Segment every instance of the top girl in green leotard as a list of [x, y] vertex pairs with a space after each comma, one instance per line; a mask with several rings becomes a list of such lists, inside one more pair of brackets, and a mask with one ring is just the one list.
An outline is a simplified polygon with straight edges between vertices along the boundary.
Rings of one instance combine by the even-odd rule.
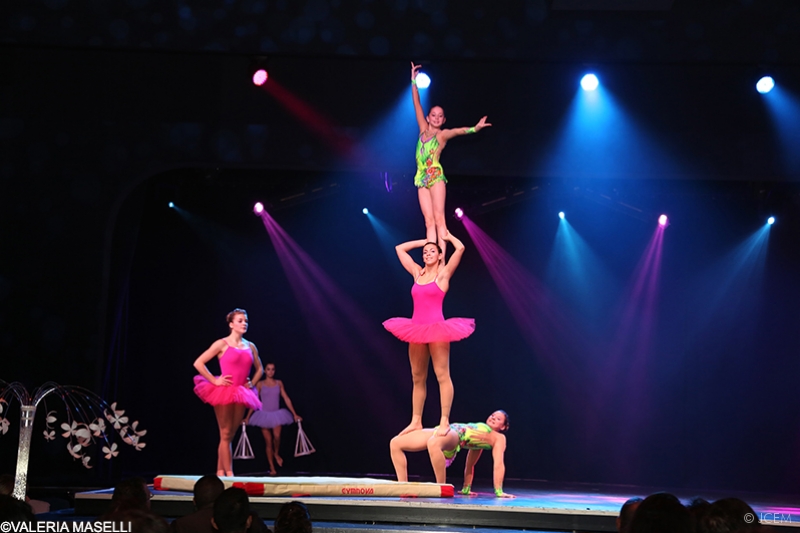
[[421, 65], [415, 65], [412, 61], [411, 68], [412, 93], [416, 117], [420, 131], [416, 152], [417, 170], [415, 178], [421, 210], [425, 220], [427, 241], [438, 243], [444, 252], [446, 245], [444, 238], [447, 234], [444, 211], [446, 191], [445, 187], [446, 179], [439, 161], [439, 157], [447, 142], [454, 137], [477, 132], [491, 124], [487, 123], [485, 115], [474, 127], [468, 128], [441, 129], [446, 121], [442, 107], [433, 106], [426, 118], [422, 108], [416, 82], [416, 78]]

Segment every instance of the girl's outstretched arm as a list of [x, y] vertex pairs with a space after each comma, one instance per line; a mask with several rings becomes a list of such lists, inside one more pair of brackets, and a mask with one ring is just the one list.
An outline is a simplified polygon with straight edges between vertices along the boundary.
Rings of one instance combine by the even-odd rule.
[[415, 65], [412, 61], [411, 63], [412, 98], [414, 105], [416, 118], [419, 126], [420, 132], [421, 133], [426, 130], [428, 126], [421, 103], [418, 89], [416, 83], [416, 77], [422, 65]]
[[443, 141], [446, 141], [454, 137], [478, 132], [485, 127], [491, 127], [490, 123], [486, 122], [487, 116], [483, 116], [480, 120], [474, 127], [467, 127], [448, 129], [442, 130], [440, 136]]
[[514, 498], [514, 496], [503, 492], [503, 484], [505, 471], [504, 460], [504, 454], [506, 446], [506, 439], [504, 434], [498, 434], [495, 442], [492, 448], [492, 453], [494, 465], [493, 470], [493, 484], [496, 497], [505, 498]]
[[463, 485], [461, 491], [462, 494], [467, 495], [471, 494], [471, 486], [473, 482], [474, 474], [474, 467], [481, 455], [482, 450], [478, 449], [470, 449], [467, 456], [464, 473]]

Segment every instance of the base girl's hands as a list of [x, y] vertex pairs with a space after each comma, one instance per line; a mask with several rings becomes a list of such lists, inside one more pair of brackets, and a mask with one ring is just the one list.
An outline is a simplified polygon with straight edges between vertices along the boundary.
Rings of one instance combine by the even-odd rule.
[[302, 417], [299, 417], [301, 416], [295, 414], [294, 417], [295, 422], [299, 422], [302, 421]]
[[490, 127], [491, 123], [486, 122], [487, 116], [483, 116], [480, 120], [476, 125], [474, 128], [476, 133], [485, 127]]
[[[411, 79], [412, 81], [416, 79], [418, 73], [421, 68], [422, 65], [415, 65], [412, 60], [411, 65]], [[485, 116], [484, 119], [486, 118]]]
[[232, 384], [232, 375], [222, 375], [214, 379], [214, 384], [218, 386], [228, 386]]

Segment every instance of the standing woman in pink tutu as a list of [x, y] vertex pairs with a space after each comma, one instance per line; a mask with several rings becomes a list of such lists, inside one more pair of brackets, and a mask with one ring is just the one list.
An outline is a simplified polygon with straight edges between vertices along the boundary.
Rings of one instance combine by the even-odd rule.
[[[445, 265], [442, 251], [437, 243], [420, 240], [405, 242], [395, 248], [401, 264], [415, 278], [411, 293], [414, 306], [412, 318], [391, 318], [383, 323], [384, 327], [402, 341], [408, 342], [413, 384], [411, 422], [399, 435], [422, 429], [422, 416], [426, 395], [426, 382], [430, 359], [440, 387], [441, 419], [435, 434], [440, 437], [446, 435], [450, 427], [449, 419], [454, 393], [449, 366], [450, 343], [468, 337], [475, 329], [474, 318], [456, 318], [444, 319], [442, 309], [444, 297], [449, 288], [450, 279], [460, 262], [464, 249], [464, 244], [449, 232], [442, 237], [456, 248]], [[424, 266], [420, 267], [407, 252], [421, 247]]]
[[[251, 367], [256, 369], [252, 380], [257, 382], [263, 374], [263, 370], [256, 346], [242, 337], [248, 330], [248, 318], [245, 310], [236, 308], [226, 316], [230, 331], [229, 335], [216, 341], [195, 360], [194, 365], [200, 375], [194, 378], [194, 391], [200, 399], [213, 406], [219, 427], [220, 439], [218, 449], [217, 476], [233, 476], [231, 443], [243, 419], [246, 408], [260, 409], [262, 404], [254, 390], [249, 375]], [[217, 358], [221, 369], [221, 376], [215, 376], [209, 371], [206, 365], [212, 358]]]
[[[244, 420], [245, 424], [260, 427], [266, 442], [266, 453], [270, 468], [270, 475], [276, 475], [275, 463], [283, 467], [283, 460], [279, 454], [281, 430], [282, 425], [288, 425], [294, 422], [302, 421], [302, 417], [297, 414], [289, 397], [286, 392], [282, 381], [274, 378], [276, 368], [274, 362], [265, 364], [265, 379], [257, 382], [256, 386], [263, 405], [262, 410], [250, 410]], [[279, 407], [279, 399], [282, 397], [288, 409]]]

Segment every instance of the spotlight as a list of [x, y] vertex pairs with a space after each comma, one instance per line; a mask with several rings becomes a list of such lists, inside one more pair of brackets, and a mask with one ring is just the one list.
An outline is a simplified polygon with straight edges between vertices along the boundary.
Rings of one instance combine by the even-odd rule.
[[769, 225], [773, 225], [774, 224], [776, 220], [774, 216], [770, 216], [767, 221], [767, 222]]
[[368, 207], [367, 209], [366, 207], [362, 209], [362, 213], [365, 215], [368, 215], [369, 214]]
[[559, 218], [563, 220], [565, 217], [565, 213], [562, 211], [558, 213]]
[[769, 76], [764, 76], [757, 82], [756, 87], [757, 91], [762, 94], [769, 93], [773, 89], [775, 84], [773, 78]]
[[168, 205], [170, 209], [175, 207], [175, 204], [174, 203], [170, 201]]
[[588, 91], [592, 91], [596, 90], [599, 84], [599, 81], [596, 75], [590, 73], [583, 76], [580, 83], [583, 90]]
[[253, 83], [257, 86], [262, 86], [266, 82], [268, 78], [268, 72], [264, 69], [259, 69], [253, 74], [252, 79]]
[[264, 211], [264, 207], [262, 203], [261, 202], [257, 202], [254, 206], [253, 210], [255, 214], [260, 214]]
[[263, 86], [266, 82], [269, 76], [268, 71], [268, 58], [265, 56], [260, 56], [251, 58], [249, 70], [253, 84], [257, 86]]
[[419, 72], [416, 78], [417, 86], [420, 89], [427, 89], [430, 85], [431, 81], [430, 77], [426, 74], [422, 72]]
[[659, 217], [658, 221], [661, 226], [666, 226], [668, 222], [668, 218], [667, 215], [663, 214]]
[[460, 220], [463, 216], [464, 214], [463, 210], [459, 207], [460, 208], [456, 208], [454, 212], [456, 218]]

